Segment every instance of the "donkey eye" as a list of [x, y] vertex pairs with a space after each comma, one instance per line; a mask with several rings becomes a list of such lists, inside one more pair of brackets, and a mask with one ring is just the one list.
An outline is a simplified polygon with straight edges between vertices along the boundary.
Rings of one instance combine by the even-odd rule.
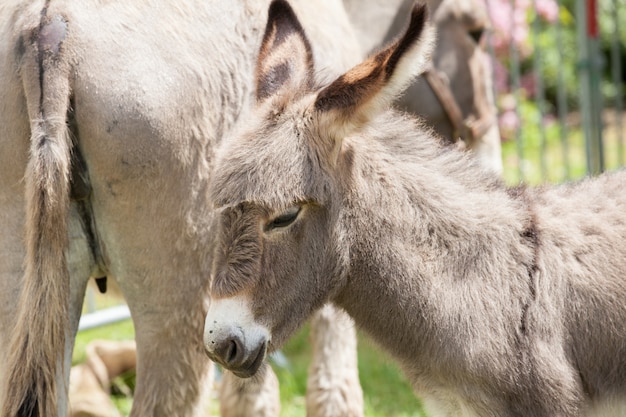
[[295, 221], [299, 214], [301, 210], [301, 206], [292, 206], [276, 217], [270, 222], [266, 225], [265, 230], [268, 231], [279, 228], [284, 228], [290, 225]]

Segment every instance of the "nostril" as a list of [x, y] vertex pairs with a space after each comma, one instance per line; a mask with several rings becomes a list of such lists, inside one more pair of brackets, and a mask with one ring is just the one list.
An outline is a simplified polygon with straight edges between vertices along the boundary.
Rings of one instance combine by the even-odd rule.
[[230, 335], [230, 336], [216, 342], [215, 348], [212, 351], [215, 359], [219, 362], [226, 366], [237, 366], [244, 360], [245, 352], [244, 346], [241, 338], [236, 335]]
[[231, 363], [236, 360], [237, 354], [239, 351], [238, 343], [237, 343], [236, 339], [232, 339], [229, 343], [228, 349], [226, 353], [226, 357], [225, 358], [227, 363]]

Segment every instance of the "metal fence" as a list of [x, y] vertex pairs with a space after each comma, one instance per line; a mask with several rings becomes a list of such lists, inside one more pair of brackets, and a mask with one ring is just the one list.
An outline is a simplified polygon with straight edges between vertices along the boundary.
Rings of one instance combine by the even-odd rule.
[[99, 308], [96, 301], [96, 297], [94, 289], [90, 286], [88, 286], [84, 302], [85, 304], [83, 313], [80, 318], [78, 331], [81, 331], [116, 323], [122, 321], [130, 319], [130, 311], [127, 305], [120, 299], [117, 305], [109, 306], [105, 308]]
[[500, 125], [503, 136], [503, 155], [506, 180], [510, 183], [521, 181], [533, 183], [550, 181], [557, 182], [597, 173], [624, 165], [626, 159], [623, 98], [626, 74], [623, 60], [626, 55], [626, 0], [486, 0], [492, 21], [492, 28], [489, 45], [495, 69], [497, 98], [500, 112]]

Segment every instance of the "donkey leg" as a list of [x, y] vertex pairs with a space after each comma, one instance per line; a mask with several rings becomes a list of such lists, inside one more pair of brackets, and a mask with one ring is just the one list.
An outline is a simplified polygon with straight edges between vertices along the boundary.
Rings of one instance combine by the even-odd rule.
[[70, 376], [69, 399], [69, 409], [68, 417], [122, 417], [111, 400], [109, 392], [102, 388], [101, 381], [89, 365], [84, 363], [72, 367]]
[[254, 377], [245, 379], [239, 378], [230, 372], [225, 371], [223, 375], [220, 387], [220, 413], [222, 417], [245, 417], [249, 416], [262, 417], [278, 417], [280, 410], [280, 402], [278, 384], [278, 380], [270, 365], [264, 364]]
[[498, 110], [497, 109], [493, 92], [494, 91], [492, 82], [493, 76], [490, 60], [486, 53], [481, 51], [476, 53], [469, 62], [470, 70], [471, 73], [481, 74], [480, 81], [475, 87], [474, 96], [474, 101], [483, 117], [493, 116], [493, 121], [491, 125], [482, 136], [476, 138], [469, 146], [480, 165], [498, 174], [502, 174], [503, 168], [501, 145], [501, 138], [497, 121]]
[[175, 277], [167, 276], [159, 276], [157, 280], [151, 280], [136, 291], [130, 291], [126, 282], [118, 282], [126, 297], [134, 323], [137, 349], [136, 384], [131, 417], [168, 417], [183, 416], [188, 417], [205, 415], [212, 381], [213, 366], [204, 352], [202, 341], [202, 332], [205, 312], [202, 292], [180, 286], [180, 291], [170, 288], [164, 288], [165, 283], [177, 282]]
[[313, 346], [313, 356], [309, 371], [306, 402], [307, 415], [311, 417], [328, 417], [337, 416], [360, 417], [364, 415], [363, 406], [363, 395], [358, 376], [356, 331], [352, 319], [342, 310], [330, 304], [325, 306], [316, 313], [312, 321], [311, 335]]

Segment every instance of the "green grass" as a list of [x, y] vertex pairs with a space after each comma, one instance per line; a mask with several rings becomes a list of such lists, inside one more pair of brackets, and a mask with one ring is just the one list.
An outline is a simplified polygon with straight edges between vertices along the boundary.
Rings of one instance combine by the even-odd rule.
[[[365, 410], [365, 415], [369, 417], [419, 417], [424, 416], [420, 404], [406, 380], [392, 362], [388, 355], [372, 344], [367, 337], [359, 333], [358, 353], [359, 357], [358, 365], [361, 383], [364, 392]], [[305, 402], [307, 370], [311, 356], [308, 340], [308, 326], [305, 327], [295, 335], [283, 349], [284, 354], [288, 357], [290, 364], [290, 369], [274, 367], [280, 382], [282, 408], [281, 417], [305, 416]]]
[[99, 339], [112, 340], [130, 340], [134, 339], [134, 328], [131, 320], [127, 320], [114, 324], [82, 331], [77, 335], [73, 356], [73, 364], [77, 364], [83, 362], [85, 359], [85, 350], [86, 346], [90, 341]]
[[[419, 403], [405, 379], [385, 353], [375, 346], [364, 335], [359, 334], [359, 372], [364, 395], [366, 417], [420, 417], [424, 416]], [[305, 416], [305, 402], [307, 371], [311, 356], [307, 325], [284, 346], [283, 352], [289, 360], [289, 369], [273, 365], [280, 382], [281, 408], [281, 417]], [[89, 341], [98, 339], [125, 340], [134, 338], [134, 332], [131, 320], [85, 331], [78, 334], [73, 357], [73, 364], [82, 362], [85, 357], [85, 347]], [[129, 415], [132, 399], [118, 395], [112, 397], [114, 402], [123, 415]], [[209, 415], [217, 415], [217, 404], [212, 404]], [[116, 381], [123, 386], [128, 383]]]

